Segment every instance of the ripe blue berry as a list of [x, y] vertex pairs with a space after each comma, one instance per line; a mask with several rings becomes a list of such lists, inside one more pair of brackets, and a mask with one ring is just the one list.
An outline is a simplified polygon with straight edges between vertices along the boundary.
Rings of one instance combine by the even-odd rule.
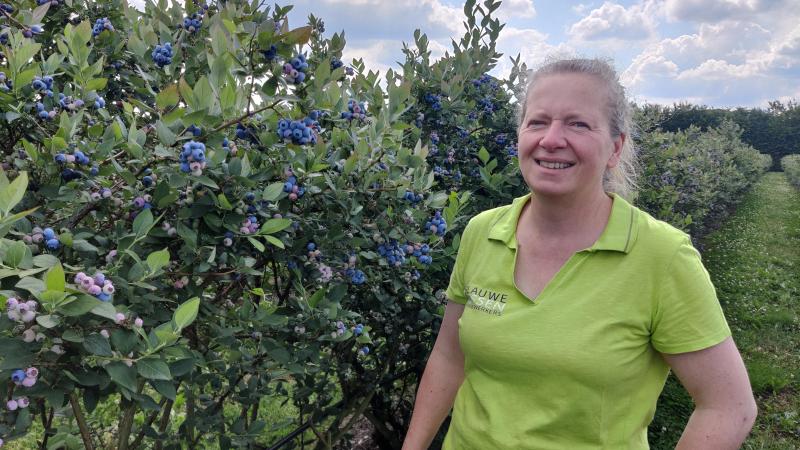
[[60, 242], [58, 239], [52, 238], [54, 239], [48, 239], [46, 242], [46, 247], [51, 250], [57, 250], [60, 246]]
[[92, 36], [96, 37], [106, 30], [113, 32], [114, 28], [110, 20], [106, 16], [106, 18], [97, 19], [93, 27]]
[[171, 64], [172, 60], [173, 54], [171, 43], [168, 42], [164, 44], [156, 46], [151, 55], [154, 62], [158, 67], [163, 67], [167, 65]]

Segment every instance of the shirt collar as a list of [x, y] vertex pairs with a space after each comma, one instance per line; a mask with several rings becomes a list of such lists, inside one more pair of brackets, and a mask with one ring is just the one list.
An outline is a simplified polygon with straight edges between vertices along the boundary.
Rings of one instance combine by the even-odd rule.
[[[621, 197], [612, 193], [613, 200], [611, 213], [606, 227], [597, 241], [586, 251], [608, 250], [629, 253], [637, 236], [637, 225], [633, 206]], [[511, 249], [517, 249], [516, 234], [516, 229], [521, 211], [530, 198], [531, 192], [521, 197], [515, 198], [509, 208], [494, 221], [489, 230], [488, 238], [503, 242]]]

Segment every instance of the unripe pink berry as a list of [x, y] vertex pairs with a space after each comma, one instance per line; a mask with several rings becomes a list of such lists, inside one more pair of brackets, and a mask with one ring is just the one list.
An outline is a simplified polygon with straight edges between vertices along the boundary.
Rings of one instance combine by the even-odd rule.
[[162, 223], [162, 230], [167, 231], [171, 228], [171, 225], [167, 222], [166, 221]]
[[25, 304], [30, 311], [36, 311], [38, 306], [36, 302], [32, 300], [28, 300], [30, 301], [25, 302]]
[[103, 286], [102, 291], [105, 294], [112, 295], [115, 291], [115, 289], [113, 285], [109, 283], [107, 283], [107, 284]]
[[43, 239], [43, 235], [40, 233], [34, 233], [31, 238], [33, 243], [40, 243]]
[[76, 283], [79, 283], [88, 276], [83, 272], [77, 272], [74, 279]]
[[90, 196], [91, 200], [94, 201], [98, 201], [102, 198], [100, 193], [96, 192], [93, 192]]
[[36, 342], [40, 342], [44, 340], [47, 337], [42, 333], [37, 333], [35, 339]]
[[43, 231], [42, 227], [36, 226], [34, 228], [33, 226], [32, 233], [34, 234], [38, 233], [42, 233]]
[[51, 351], [59, 355], [64, 354], [65, 352], [61, 346], [57, 344], [51, 347]]
[[33, 321], [35, 319], [36, 313], [33, 311], [26, 311], [21, 313], [21, 320], [26, 323]]
[[37, 381], [37, 378], [29, 377], [25, 377], [27, 378], [23, 379], [22, 384], [25, 387], [31, 387], [35, 385]]
[[137, 317], [134, 322], [134, 325], [139, 328], [143, 326], [143, 321], [142, 319]]
[[80, 282], [81, 287], [85, 290], [87, 290], [93, 286], [94, 286], [94, 280], [91, 278], [87, 276], [88, 277], [83, 278]]
[[7, 309], [16, 309], [19, 303], [17, 299], [13, 297], [11, 297], [7, 299], [6, 305]]
[[108, 331], [106, 329], [102, 329], [100, 332], [100, 335], [107, 339], [109, 339], [110, 335]]
[[298, 195], [295, 193], [293, 192], [288, 195], [288, 196], [291, 201], [296, 201], [298, 199]]
[[29, 235], [25, 235], [23, 236], [23, 240], [26, 244], [30, 244], [34, 241], [32, 241], [32, 237]]
[[7, 312], [7, 315], [10, 320], [15, 321], [20, 321], [21, 319], [21, 313], [16, 309], [12, 309]]
[[101, 287], [97, 285], [94, 285], [90, 287], [88, 291], [91, 295], [98, 295], [102, 292], [102, 288]]
[[22, 338], [24, 342], [29, 343], [33, 342], [35, 339], [36, 333], [31, 329], [26, 329], [22, 334]]
[[13, 400], [9, 400], [6, 405], [8, 410], [10, 411], [14, 411], [18, 409], [18, 405], [19, 406], [17, 401], [12, 399]]
[[122, 313], [116, 313], [115, 317], [115, 321], [118, 325], [119, 324], [123, 323], [126, 319], [125, 315]]
[[67, 162], [71, 163], [75, 162], [75, 156], [73, 155], [66, 155], [66, 158]]
[[28, 367], [25, 372], [27, 377], [35, 378], [38, 377], [39, 372], [37, 368], [35, 367]]
[[185, 286], [184, 285], [181, 281], [182, 280], [177, 280], [175, 281], [174, 281], [173, 285], [175, 289], [181, 289]]
[[148, 203], [152, 201], [152, 196], [149, 194], [145, 194], [143, 197], [146, 203], [147, 201]]
[[177, 232], [176, 228], [173, 227], [168, 230], [167, 231], [168, 236], [173, 237], [177, 234]]
[[249, 227], [245, 226], [241, 226], [243, 227], [240, 227], [240, 232], [243, 234], [250, 234], [250, 232]]
[[18, 406], [21, 408], [27, 408], [29, 405], [29, 401], [27, 397], [21, 397], [17, 399]]

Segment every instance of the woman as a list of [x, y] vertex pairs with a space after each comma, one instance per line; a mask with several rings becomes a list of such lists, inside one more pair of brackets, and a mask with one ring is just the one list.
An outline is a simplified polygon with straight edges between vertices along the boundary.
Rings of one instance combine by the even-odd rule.
[[756, 407], [746, 372], [708, 276], [686, 234], [628, 204], [620, 195], [629, 195], [635, 163], [630, 134], [630, 108], [613, 68], [601, 60], [558, 60], [537, 70], [527, 87], [518, 140], [520, 170], [532, 193], [517, 199], [510, 205], [486, 211], [473, 218], [465, 228], [447, 294], [449, 300], [440, 331], [420, 384], [404, 449], [427, 449], [452, 405], [453, 414], [444, 449], [648, 449], [647, 430], [669, 370], [673, 370], [697, 404], [677, 449], [738, 449], [754, 423]]

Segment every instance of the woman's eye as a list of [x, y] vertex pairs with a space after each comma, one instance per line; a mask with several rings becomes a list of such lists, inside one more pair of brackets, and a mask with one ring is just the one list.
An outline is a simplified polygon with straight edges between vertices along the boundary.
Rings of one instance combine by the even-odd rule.
[[578, 121], [576, 121], [571, 123], [571, 126], [578, 128], [588, 129], [590, 128], [588, 124], [584, 122]]
[[533, 120], [528, 123], [529, 127], [534, 128], [540, 128], [545, 126], [546, 125], [544, 121], [538, 120]]

